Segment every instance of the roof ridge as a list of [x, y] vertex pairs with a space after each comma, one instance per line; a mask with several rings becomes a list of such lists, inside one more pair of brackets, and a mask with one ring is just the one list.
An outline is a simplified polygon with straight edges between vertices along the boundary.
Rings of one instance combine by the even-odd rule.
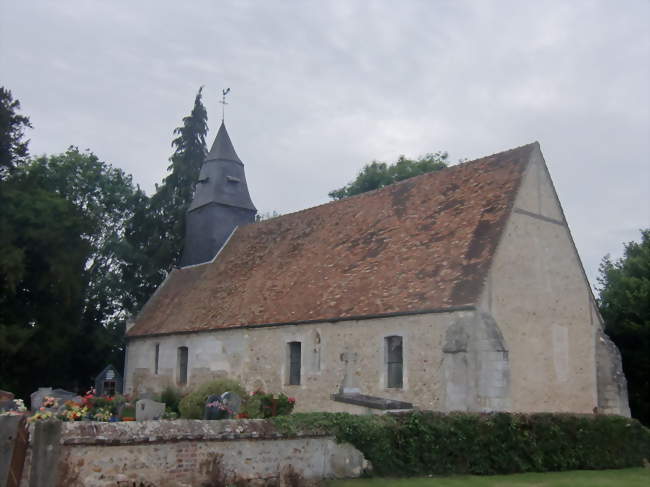
[[252, 223], [251, 225], [257, 225], [264, 224], [284, 218], [288, 217], [328, 205], [332, 205], [375, 194], [380, 191], [395, 187], [408, 181], [434, 174], [440, 174], [446, 171], [453, 170], [473, 164], [478, 163], [490, 158], [506, 154], [537, 145], [539, 147], [539, 142], [535, 141], [517, 147], [475, 159], [458, 163], [436, 171], [432, 171], [415, 176], [378, 188], [337, 200], [328, 201], [323, 203], [284, 214], [265, 220]]

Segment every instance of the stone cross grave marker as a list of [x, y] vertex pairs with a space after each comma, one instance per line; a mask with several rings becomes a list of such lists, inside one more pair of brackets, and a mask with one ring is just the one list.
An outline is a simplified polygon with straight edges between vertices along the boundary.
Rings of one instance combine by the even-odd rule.
[[347, 394], [360, 394], [360, 388], [358, 384], [358, 380], [356, 374], [358, 354], [355, 352], [346, 351], [340, 355], [341, 360], [345, 363], [345, 371], [343, 380], [340, 387], [340, 393]]
[[165, 403], [157, 402], [150, 399], [141, 399], [136, 402], [136, 421], [142, 421], [157, 420], [161, 419], [165, 411]]

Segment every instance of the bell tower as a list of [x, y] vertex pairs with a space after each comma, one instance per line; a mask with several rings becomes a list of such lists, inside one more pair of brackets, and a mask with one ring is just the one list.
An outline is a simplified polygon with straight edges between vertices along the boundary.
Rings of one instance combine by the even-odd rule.
[[236, 227], [254, 222], [257, 211], [250, 197], [245, 176], [244, 165], [235, 152], [223, 120], [214, 142], [201, 168], [193, 199], [186, 216], [186, 229], [183, 254], [180, 263], [181, 267], [208, 262], [213, 259]]

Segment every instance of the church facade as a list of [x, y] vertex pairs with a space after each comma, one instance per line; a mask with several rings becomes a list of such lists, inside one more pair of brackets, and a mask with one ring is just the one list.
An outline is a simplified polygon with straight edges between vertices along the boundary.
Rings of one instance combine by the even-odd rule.
[[296, 398], [297, 410], [367, 412], [373, 403], [355, 398], [397, 401], [435, 411], [600, 412], [629, 415], [626, 384], [618, 351], [607, 336], [538, 143], [532, 144], [417, 177], [378, 190], [253, 224], [255, 210], [248, 191], [243, 168], [223, 124], [203, 167], [188, 218], [183, 267], [173, 270], [128, 328], [125, 379], [126, 392], [158, 391], [169, 385], [186, 389], [217, 377], [237, 378], [248, 389], [285, 393]]

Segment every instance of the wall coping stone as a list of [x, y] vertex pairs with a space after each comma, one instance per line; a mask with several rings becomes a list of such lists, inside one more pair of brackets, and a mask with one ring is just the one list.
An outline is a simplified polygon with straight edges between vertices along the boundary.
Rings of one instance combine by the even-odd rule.
[[297, 432], [289, 434], [280, 432], [271, 421], [260, 419], [240, 419], [236, 420], [169, 420], [130, 422], [62, 422], [61, 445], [108, 445], [147, 444], [163, 442], [186, 441], [219, 441], [281, 439], [313, 437], [334, 437], [331, 433], [314, 430]]

